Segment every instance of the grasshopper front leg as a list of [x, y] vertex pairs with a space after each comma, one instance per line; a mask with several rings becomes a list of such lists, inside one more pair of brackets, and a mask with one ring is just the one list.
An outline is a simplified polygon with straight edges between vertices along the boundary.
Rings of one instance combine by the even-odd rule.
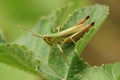
[[67, 60], [67, 58], [63, 50], [59, 44], [56, 44], [58, 48], [62, 54], [65, 60]]
[[61, 30], [61, 26], [60, 24], [57, 28], [57, 31], [60, 32]]

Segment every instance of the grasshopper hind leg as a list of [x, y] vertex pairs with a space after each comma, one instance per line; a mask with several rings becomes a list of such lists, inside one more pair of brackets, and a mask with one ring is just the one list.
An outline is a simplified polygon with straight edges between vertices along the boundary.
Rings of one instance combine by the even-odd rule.
[[83, 24], [91, 17], [89, 15], [87, 16], [80, 21], [77, 25]]
[[74, 37], [69, 37], [65, 38], [63, 42], [62, 43], [62, 44], [70, 42], [74, 42], [72, 43], [76, 44], [76, 41], [72, 38]]

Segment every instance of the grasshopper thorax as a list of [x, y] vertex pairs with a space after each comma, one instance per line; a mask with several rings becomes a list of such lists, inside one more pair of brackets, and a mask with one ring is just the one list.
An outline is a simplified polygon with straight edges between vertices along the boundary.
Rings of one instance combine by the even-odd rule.
[[47, 36], [47, 35], [43, 37], [44, 41], [48, 44], [50, 45], [57, 44], [61, 44], [64, 39], [65, 38], [59, 37], [55, 37]]

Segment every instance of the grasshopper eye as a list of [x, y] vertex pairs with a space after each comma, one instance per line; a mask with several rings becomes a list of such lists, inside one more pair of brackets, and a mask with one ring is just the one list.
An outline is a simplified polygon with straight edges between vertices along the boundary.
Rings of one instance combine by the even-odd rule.
[[44, 41], [50, 45], [52, 45], [51, 39], [53, 39], [49, 36], [44, 36]]

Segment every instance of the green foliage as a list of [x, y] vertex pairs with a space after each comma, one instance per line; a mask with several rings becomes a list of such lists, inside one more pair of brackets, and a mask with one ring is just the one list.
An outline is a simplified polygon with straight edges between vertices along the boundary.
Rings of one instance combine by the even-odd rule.
[[57, 29], [55, 29], [59, 26], [61, 26], [61, 28], [64, 23], [66, 19], [69, 15], [72, 9], [71, 10], [72, 7], [70, 6], [73, 6], [72, 3], [69, 3], [69, 4], [60, 8], [55, 12], [54, 12], [50, 18], [51, 23], [50, 21], [51, 25], [49, 26], [51, 27], [51, 31], [52, 33], [57, 32]]
[[75, 80], [120, 80], [120, 70], [119, 66], [120, 68], [120, 63], [115, 63], [113, 64], [109, 64], [103, 65], [100, 67], [95, 67], [97, 66], [91, 67], [90, 67], [87, 69], [86, 69], [85, 73], [81, 75], [81, 73], [75, 76], [78, 78], [74, 79]]
[[16, 44], [3, 44], [5, 45], [1, 45], [0, 48], [0, 61], [15, 67], [19, 68], [23, 70], [31, 73], [37, 75], [42, 76], [41, 73], [36, 70], [41, 63], [40, 61], [36, 59], [36, 58], [32, 52], [32, 51], [29, 50], [23, 46], [20, 46]]
[[[119, 69], [120, 63], [110, 64], [103, 65], [99, 67], [92, 67], [79, 57], [82, 51], [92, 37], [99, 28], [107, 16], [108, 14], [108, 10], [109, 10], [107, 6], [97, 4], [95, 5], [86, 7], [73, 11], [73, 13], [69, 15], [67, 15], [71, 12], [67, 10], [70, 6], [70, 4], [64, 7], [63, 7], [55, 12], [50, 19], [44, 17], [40, 19], [35, 27], [34, 31], [35, 31], [40, 34], [46, 34], [53, 33], [57, 31], [56, 26], [57, 28], [60, 24], [62, 26], [62, 30], [66, 29], [73, 26], [77, 23], [83, 18], [88, 15], [90, 15], [90, 19], [84, 24], [89, 24], [89, 23], [94, 21], [95, 23], [95, 25], [78, 40], [76, 44], [71, 43], [63, 44], [60, 45], [64, 52], [65, 56], [61, 52], [58, 48], [56, 44], [52, 46], [50, 46], [44, 42], [44, 40], [37, 37], [32, 36], [28, 34], [26, 34], [15, 41], [14, 40], [14, 44], [10, 43], [8, 44], [2, 43], [0, 46], [0, 61], [9, 65], [14, 66], [20, 69], [28, 72], [38, 76], [43, 79], [48, 80], [119, 80], [120, 76], [120, 67]], [[0, 39], [3, 43], [4, 41], [4, 40], [1, 36]], [[51, 23], [50, 21], [51, 18]]]
[[4, 35], [2, 30], [0, 30], [0, 44], [1, 44], [4, 43], [2, 44], [6, 43], [6, 39]]

